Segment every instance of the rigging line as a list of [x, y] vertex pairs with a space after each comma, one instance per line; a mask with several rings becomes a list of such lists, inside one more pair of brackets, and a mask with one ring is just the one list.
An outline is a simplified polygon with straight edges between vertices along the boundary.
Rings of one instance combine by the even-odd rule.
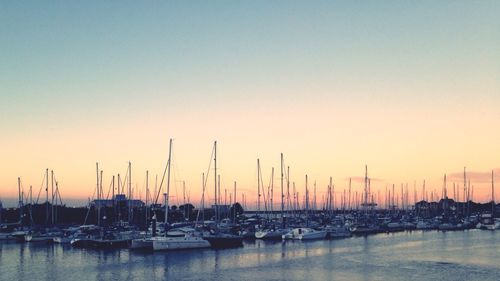
[[170, 161], [167, 160], [167, 165], [166, 163], [165, 167], [160, 184], [158, 188], [154, 204], [156, 205], [158, 201], [159, 197], [161, 193], [162, 188], [166, 173], [169, 165], [170, 165]]
[[108, 192], [106, 198], [107, 201], [109, 199], [109, 195], [110, 195], [113, 182], [113, 179], [112, 181], [111, 179], [110, 184], [108, 188]]
[[212, 161], [213, 159], [214, 154], [215, 146], [213, 146], [212, 152], [211, 154], [209, 163], [207, 172], [205, 178], [204, 186], [206, 187], [206, 184], [208, 180], [210, 174]]
[[46, 178], [46, 173], [44, 173], [44, 178], [43, 176], [42, 182], [40, 186], [40, 187], [36, 201], [36, 204], [38, 204], [38, 203], [42, 189]]
[[210, 174], [212, 161], [215, 151], [215, 146], [213, 146], [212, 152], [211, 154], [209, 163], [207, 172], [204, 180], [206, 181], [203, 183], [203, 187], [205, 191], [205, 195], [209, 198], [209, 194], [207, 189], [206, 188], [207, 182]]
[[[59, 190], [57, 182], [56, 183], [56, 188], [57, 186], [56, 191], [59, 198], [60, 203], [61, 207], [63, 205], [62, 200], [60, 193], [60, 190]], [[56, 200], [57, 202], [57, 199]]]
[[[178, 167], [176, 166], [178, 165], [173, 165], [172, 167], [173, 175], [173, 179], [175, 191], [175, 196], [177, 200], [177, 206], [181, 205], [179, 203], [178, 187], [177, 174], [179, 172], [176, 172]], [[173, 151], [171, 157], [173, 163], [177, 163], [173, 160], [175, 160], [175, 155]]]
[[265, 194], [266, 194], [264, 188], [263, 182], [262, 169], [260, 165], [258, 168], [261, 178], [260, 176], [260, 185], [261, 189], [260, 191], [264, 201], [265, 208], [265, 212], [267, 215], [267, 212], [266, 198]]
[[86, 225], [86, 223], [90, 213], [90, 203], [94, 198], [96, 191], [96, 189], [93, 189], [94, 191], [93, 195], [91, 196], [90, 201], [88, 205], [88, 208], [86, 216], [83, 224]]
[[56, 184], [56, 191], [55, 198], [56, 196], [55, 200], [57, 205], [57, 196], [59, 196], [59, 200], [61, 205], [62, 205], [62, 199], [60, 195], [58, 184], [57, 178], [56, 177], [54, 172], [54, 180]]
[[[206, 175], [203, 180], [202, 185], [202, 196], [200, 201], [201, 201], [200, 205], [202, 206], [202, 209], [204, 209], [205, 201], [205, 196], [209, 197], [208, 191], [207, 191], [206, 187], [207, 181], [209, 177], [209, 173], [211, 169], [212, 160], [215, 152], [215, 144], [212, 148], [212, 150], [210, 158]], [[198, 222], [198, 219], [200, 214], [200, 210], [198, 210], [198, 212], [196, 222]], [[203, 218], [203, 222], [205, 220], [204, 216]]]

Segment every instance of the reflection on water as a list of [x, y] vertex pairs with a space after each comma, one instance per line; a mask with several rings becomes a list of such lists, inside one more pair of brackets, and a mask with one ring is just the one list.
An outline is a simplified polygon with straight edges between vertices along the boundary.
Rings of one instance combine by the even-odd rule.
[[0, 280], [177, 280], [306, 280], [473, 280], [497, 280], [500, 275], [500, 249], [497, 244], [500, 240], [500, 232], [493, 232], [472, 230], [456, 232], [420, 232], [389, 234], [382, 234], [366, 237], [357, 237], [343, 240], [299, 241], [276, 242], [256, 241], [246, 242], [244, 248], [221, 250], [203, 250], [148, 253], [132, 252], [127, 250], [111, 251], [101, 251], [74, 249], [69, 246], [38, 244], [21, 244], [13, 242], [0, 242]]

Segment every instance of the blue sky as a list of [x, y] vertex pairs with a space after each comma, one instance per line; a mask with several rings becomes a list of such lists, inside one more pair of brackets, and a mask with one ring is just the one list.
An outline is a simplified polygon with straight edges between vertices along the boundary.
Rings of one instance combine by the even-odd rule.
[[[389, 158], [399, 162], [398, 153], [407, 148], [406, 139], [424, 135], [437, 141], [421, 141], [419, 151], [448, 151], [440, 164], [447, 168], [451, 160], [459, 168], [468, 161], [485, 164], [477, 169], [494, 168], [496, 161], [486, 154], [500, 138], [491, 128], [500, 118], [500, 55], [500, 1], [146, 1], [1, 1], [0, 9], [0, 125], [3, 135], [0, 145], [6, 150], [19, 149], [21, 154], [4, 153], [10, 159], [20, 157], [34, 164], [29, 167], [13, 165], [0, 180], [0, 187], [7, 188], [22, 173], [35, 174], [49, 164], [52, 156], [65, 153], [56, 149], [45, 151], [34, 146], [51, 147], [54, 138], [65, 139], [59, 146], [70, 145], [83, 137], [91, 143], [112, 137], [119, 130], [161, 139], [165, 144], [172, 135], [188, 138], [198, 137], [204, 144], [227, 135], [234, 146], [250, 144], [248, 135], [264, 127], [263, 135], [279, 131], [281, 146], [297, 148], [307, 146], [324, 151], [335, 137], [324, 129], [334, 126], [338, 132], [344, 132], [343, 143], [356, 143], [365, 136], [363, 130], [395, 140], [402, 149], [388, 153]], [[91, 159], [113, 157], [111, 146], [98, 149], [96, 144], [81, 148]], [[353, 157], [362, 163], [367, 151], [376, 151], [379, 147], [359, 144]], [[258, 151], [277, 150], [280, 145], [255, 141]], [[454, 158], [464, 146], [471, 149], [463, 158]], [[218, 123], [222, 129], [212, 131], [203, 128]], [[346, 122], [327, 120], [332, 113]], [[297, 138], [302, 128], [306, 131], [307, 139]], [[319, 146], [314, 139], [324, 139], [325, 143]], [[383, 138], [368, 142], [383, 144]], [[135, 149], [130, 155], [139, 154], [139, 144]], [[458, 140], [457, 144], [449, 146], [450, 140]], [[164, 158], [150, 156], [161, 163]], [[191, 139], [190, 145], [200, 145]], [[131, 147], [123, 143], [120, 148]]]

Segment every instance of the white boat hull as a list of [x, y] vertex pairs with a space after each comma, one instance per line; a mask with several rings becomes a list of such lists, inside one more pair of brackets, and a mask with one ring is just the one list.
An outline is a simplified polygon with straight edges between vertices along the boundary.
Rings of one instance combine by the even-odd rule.
[[326, 238], [327, 232], [325, 231], [313, 231], [315, 232], [310, 232], [299, 235], [298, 239], [301, 240], [311, 240], [320, 239], [324, 239]]
[[316, 230], [308, 228], [296, 228], [286, 234], [283, 235], [283, 239], [304, 240], [325, 239], [327, 235], [327, 231], [325, 230]]

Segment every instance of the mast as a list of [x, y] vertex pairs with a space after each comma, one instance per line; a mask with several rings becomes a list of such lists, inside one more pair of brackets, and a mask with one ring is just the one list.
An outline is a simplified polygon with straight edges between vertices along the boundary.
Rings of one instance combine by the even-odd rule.
[[218, 215], [219, 217], [218, 210], [218, 198], [217, 185], [218, 181], [217, 168], [217, 161], [216, 157], [217, 153], [217, 141], [214, 141], [214, 180], [215, 198], [215, 215], [216, 225], [218, 222]]
[[[149, 188], [149, 172], [150, 171], [146, 170], [146, 211], [145, 209], [146, 217], [146, 228], [148, 223], [147, 222], [149, 218], [149, 199], [150, 195]], [[113, 190], [114, 188], [114, 175], [113, 177]]]
[[132, 195], [131, 178], [131, 163], [129, 160], [128, 171], [129, 172], [128, 179], [128, 184], [129, 188], [128, 195], [128, 218], [129, 224], [131, 223], [132, 219], [132, 208], [131, 199]]
[[169, 142], [169, 153], [167, 165], [167, 184], [166, 193], [164, 194], [165, 198], [165, 218], [164, 220], [166, 226], [168, 223], [168, 209], [169, 209], [168, 205], [168, 201], [170, 185], [170, 177], [171, 161], [172, 143], [172, 139], [170, 139]]
[[233, 208], [234, 222], [236, 222], [236, 203], [237, 199], [236, 194], [236, 181], [234, 181], [234, 192], [233, 197], [234, 199], [233, 204]]
[[55, 224], [54, 223], [54, 173], [52, 169], [51, 171], [51, 225]]
[[[118, 185], [118, 194], [122, 194], [121, 189], [121, 180], [119, 172], [117, 175]], [[122, 206], [121, 199], [120, 202], [118, 204], [118, 218], [120, 222], [122, 220], [121, 216], [121, 212]]]
[[493, 169], [491, 174], [492, 184], [492, 217], [494, 220], [495, 216], [495, 204], [494, 183], [494, 172]]
[[100, 225], [100, 195], [99, 178], [99, 171], [98, 162], [96, 162], [96, 184], [97, 202], [97, 221], [99, 227]]
[[33, 223], [32, 211], [33, 207], [33, 202], [32, 191], [32, 187], [30, 184], [30, 191], [29, 195], [30, 201], [29, 199], [30, 205], [29, 209], [30, 221], [30, 225], [34, 224]]
[[333, 190], [332, 181], [332, 177], [330, 176], [329, 193], [329, 197], [328, 195], [329, 200], [328, 205], [328, 209], [330, 213], [331, 216], [333, 212], [333, 203], [332, 205], [333, 199]]
[[306, 222], [307, 227], [309, 223], [309, 212], [308, 214], [309, 206], [309, 199], [308, 182], [308, 177], [306, 173], [305, 180], [305, 195], [305, 204]]
[[[19, 176], [18, 179], [18, 195], [19, 217], [19, 221], [22, 225], [23, 219], [23, 210], [22, 212], [23, 204], [23, 199], [21, 193], [21, 180]], [[1, 209], [0, 211], [1, 213]]]
[[284, 214], [284, 179], [283, 162], [283, 153], [281, 153], [281, 215], [282, 225], [283, 229], [285, 225]]
[[49, 216], [49, 206], [48, 191], [49, 187], [48, 180], [48, 167], [46, 170], [46, 176], [45, 174], [46, 180], [46, 219], [45, 223], [48, 224]]
[[185, 186], [185, 182], [183, 179], [183, 203], [184, 207], [186, 203], [186, 193]]
[[[163, 195], [164, 195], [165, 214], [165, 220], [164, 218], [165, 224], [165, 228], [167, 228], [168, 218], [168, 193], [164, 193]], [[165, 236], [167, 235], [165, 232]]]
[[466, 201], [466, 188], [467, 190], [466, 185], [466, 167], [464, 167], [463, 179], [464, 189], [463, 195], [464, 195], [463, 213], [464, 217], [465, 216], [466, 204], [465, 205]]
[[365, 177], [364, 181], [365, 183], [364, 196], [363, 201], [364, 199], [364, 207], [366, 213], [368, 209], [368, 204], [368, 182], [367, 169], [367, 165], [365, 165]]
[[[348, 196], [348, 200], [347, 204], [350, 211], [351, 209], [351, 190], [352, 180], [353, 179], [349, 178], [349, 185]], [[345, 189], [344, 191], [344, 198], [345, 196]], [[344, 199], [344, 206], [345, 204], [345, 197]]]
[[257, 208], [257, 212], [260, 213], [260, 199], [261, 195], [260, 188], [260, 161], [261, 160], [257, 159], [257, 166], [258, 180], [257, 178], [258, 184], [258, 195]]

